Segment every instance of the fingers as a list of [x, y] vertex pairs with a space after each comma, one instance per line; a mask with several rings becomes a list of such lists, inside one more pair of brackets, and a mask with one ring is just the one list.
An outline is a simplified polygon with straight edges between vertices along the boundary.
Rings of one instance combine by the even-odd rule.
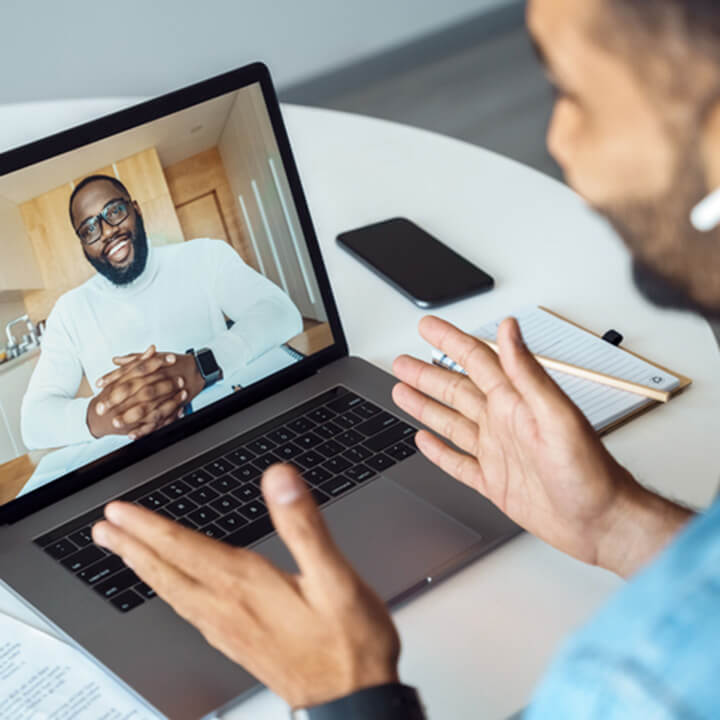
[[478, 433], [478, 425], [457, 412], [429, 398], [407, 385], [399, 384], [393, 388], [392, 396], [395, 403], [403, 410], [424, 424], [442, 435], [455, 445], [465, 451], [474, 455], [477, 451]]
[[552, 378], [528, 350], [524, 342], [516, 319], [510, 317], [501, 324], [498, 333], [498, 340], [501, 364], [509, 379], [539, 420], [555, 419], [559, 416], [565, 416], [569, 413], [575, 415], [575, 407]]
[[[128, 567], [132, 569], [141, 579], [155, 590], [157, 594], [173, 606], [180, 615], [187, 618], [194, 616], [198, 607], [203, 605], [204, 594], [200, 585], [178, 568], [151, 549], [152, 544], [125, 531], [122, 527], [109, 522], [99, 522], [93, 527], [92, 534], [95, 542], [120, 556]], [[175, 547], [184, 549], [185, 534], [201, 536], [177, 525], [177, 530], [183, 530], [183, 537]], [[170, 521], [146, 511], [150, 517], [148, 522], [158, 521], [172, 525]]]
[[263, 476], [262, 488], [275, 528], [294, 558], [302, 574], [310, 579], [316, 579], [330, 587], [336, 584], [341, 584], [354, 574], [347, 561], [337, 547], [312, 496], [308, 491], [305, 483], [295, 469], [288, 465], [275, 465], [268, 469]]
[[434, 347], [440, 350], [461, 365], [475, 384], [486, 396], [499, 387], [510, 385], [497, 356], [493, 350], [477, 339], [461, 331], [452, 325], [436, 317], [428, 316], [420, 320], [419, 328], [421, 336]]
[[164, 367], [175, 364], [177, 357], [174, 353], [166, 353], [162, 354], [153, 354], [149, 357], [142, 356], [137, 360], [108, 373], [97, 381], [98, 387], [105, 387], [121, 379], [128, 380], [149, 375]]
[[429, 364], [409, 356], [400, 356], [393, 362], [393, 372], [401, 381], [425, 394], [434, 398], [444, 404], [457, 410], [469, 419], [476, 420], [484, 410], [485, 400], [483, 393], [479, 391], [470, 378], [459, 373], [455, 372]]
[[170, 417], [174, 417], [179, 409], [187, 402], [189, 396], [187, 390], [183, 390], [158, 404], [154, 403], [144, 403], [134, 404], [128, 409], [118, 414], [112, 421], [113, 427], [119, 430], [125, 429], [130, 430], [129, 436], [138, 437], [139, 426], [149, 426], [153, 429]]
[[97, 403], [96, 410], [101, 416], [110, 410], [120, 406], [132, 397], [137, 402], [147, 402], [164, 397], [184, 387], [185, 383], [184, 378], [180, 377], [173, 379], [163, 372], [158, 372], [153, 375], [143, 378], [137, 378], [125, 381], [117, 382], [107, 388], [104, 398]]
[[416, 444], [424, 456], [434, 464], [460, 482], [484, 494], [488, 491], [483, 471], [476, 458], [452, 449], [444, 442], [427, 431], [420, 431], [416, 437]]
[[[156, 348], [154, 345], [150, 345], [143, 354], [135, 353], [124, 356], [119, 356], [113, 357], [113, 363], [120, 365], [129, 365], [135, 362], [151, 357], [156, 352]], [[112, 371], [103, 376], [96, 382], [96, 386], [99, 387], [108, 384], [107, 377], [116, 371]]]
[[109, 522], [96, 525], [92, 530], [95, 541], [121, 556], [129, 566], [160, 594], [161, 589], [169, 596], [174, 595], [170, 582], [164, 585], [164, 579], [168, 577], [181, 583], [183, 591], [199, 584], [214, 588], [218, 580], [218, 573], [234, 566], [247, 553], [210, 539], [203, 534], [185, 528], [174, 522], [133, 504], [115, 501], [105, 507], [105, 516]]

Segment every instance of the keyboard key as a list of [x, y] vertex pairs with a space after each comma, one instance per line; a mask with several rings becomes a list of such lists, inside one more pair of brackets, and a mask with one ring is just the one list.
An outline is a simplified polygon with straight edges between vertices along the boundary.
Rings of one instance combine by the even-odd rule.
[[322, 442], [322, 439], [317, 435], [311, 432], [307, 432], [296, 437], [294, 442], [299, 446], [305, 450], [311, 449]]
[[134, 586], [133, 590], [144, 598], [150, 599], [156, 596], [156, 593], [150, 586], [143, 582], [141, 582]]
[[336, 417], [333, 421], [345, 429], [349, 429], [361, 424], [364, 422], [364, 419], [358, 416], [351, 412], [348, 412], [344, 414]]
[[154, 511], [155, 514], [160, 516], [174, 521], [176, 518], [172, 514], [168, 512], [163, 508]]
[[264, 516], [232, 533], [224, 538], [225, 542], [235, 547], [246, 547], [263, 538], [274, 530], [269, 514]]
[[333, 474], [339, 474], [348, 468], [353, 464], [348, 460], [342, 456], [334, 457], [334, 458], [323, 464], [323, 467]]
[[221, 539], [228, 533], [219, 527], [215, 524], [210, 524], [199, 531], [208, 537], [215, 539]]
[[57, 560], [73, 553], [79, 549], [77, 545], [66, 538], [56, 541], [52, 545], [48, 545], [45, 549], [46, 553]]
[[316, 485], [320, 484], [331, 477], [331, 473], [321, 467], [317, 467], [313, 469], [303, 472], [303, 478], [309, 483]]
[[352, 463], [359, 463], [364, 461], [373, 454], [371, 451], [361, 445], [357, 445], [349, 449], [343, 453], [343, 457], [348, 459]]
[[398, 419], [386, 412], [381, 412], [370, 419], [365, 421], [356, 428], [362, 434], [367, 437], [373, 436], [398, 422]]
[[227, 473], [235, 467], [231, 462], [224, 458], [218, 458], [204, 467], [213, 477], [218, 477]]
[[312, 429], [315, 425], [315, 423], [306, 417], [301, 417], [289, 423], [288, 422], [288, 427], [297, 433], [303, 433], [307, 432]]
[[404, 423], [398, 423], [379, 434], [366, 440], [363, 444], [368, 448], [377, 452], [404, 439], [409, 438], [415, 435], [418, 430]]
[[202, 507], [189, 513], [187, 517], [199, 527], [205, 526], [220, 517], [220, 514], [213, 509], [208, 507]]
[[329, 500], [329, 496], [317, 489], [318, 488], [312, 487], [314, 488], [310, 488], [310, 492], [317, 505], [319, 506], [323, 504]]
[[171, 503], [166, 506], [166, 510], [173, 514], [174, 516], [179, 517], [183, 516], [198, 508], [197, 504], [186, 498], [182, 498]]
[[242, 503], [230, 494], [220, 497], [209, 505], [221, 515], [226, 514], [238, 507]]
[[125, 566], [120, 557], [116, 555], [111, 555], [96, 562], [77, 573], [77, 577], [89, 584], [92, 585], [110, 576], [124, 568]]
[[194, 487], [199, 487], [207, 483], [212, 479], [212, 475], [203, 470], [200, 469], [183, 476], [183, 480], [185, 481]]
[[129, 590], [111, 599], [112, 604], [119, 610], [122, 612], [128, 612], [142, 604], [144, 602], [143, 598], [132, 590]]
[[396, 461], [387, 455], [383, 454], [379, 454], [369, 458], [366, 462], [366, 464], [375, 470], [380, 471], [384, 470], [396, 464]]
[[58, 560], [71, 554], [77, 551], [79, 547], [67, 539], [62, 539], [44, 548], [46, 549], [44, 550], [55, 559]]
[[254, 520], [267, 514], [267, 508], [260, 500], [256, 500], [239, 508], [238, 512], [249, 520]]
[[247, 444], [248, 448], [257, 455], [261, 455], [268, 452], [276, 447], [276, 443], [275, 443], [267, 438], [263, 437]]
[[86, 527], [68, 536], [69, 540], [73, 543], [80, 548], [87, 546], [93, 542], [91, 534], [91, 527]]
[[391, 446], [384, 451], [396, 460], [401, 461], [415, 454], [416, 450], [407, 443], [398, 443], [398, 444]]
[[245, 448], [239, 448], [226, 454], [224, 457], [237, 466], [243, 465], [256, 457], [256, 454]]
[[281, 462], [280, 458], [272, 453], [268, 453], [258, 458], [253, 461], [256, 467], [263, 471], [272, 465]]
[[361, 464], [353, 467], [345, 472], [345, 475], [357, 483], [363, 482], [371, 478], [376, 475], [375, 471], [365, 465]]
[[354, 445], [360, 442], [365, 438], [356, 431], [354, 430], [347, 430], [336, 437], [336, 440], [341, 443], [347, 447]]
[[179, 524], [189, 529], [196, 530], [200, 527], [196, 523], [191, 520], [186, 515], [176, 520]]
[[322, 463], [327, 458], [315, 451], [310, 451], [297, 457], [293, 462], [298, 465], [301, 469], [314, 467]]
[[231, 532], [245, 525], [249, 522], [245, 517], [233, 512], [223, 517], [216, 521], [217, 525], [227, 532]]
[[366, 418], [369, 418], [381, 412], [382, 409], [367, 401], [360, 405], [356, 406], [353, 410], [353, 412], [362, 416]]
[[85, 548], [73, 554], [66, 557], [61, 561], [64, 566], [73, 572], [77, 572], [101, 559], [108, 554], [96, 546], [92, 545]]
[[216, 491], [219, 495], [223, 495], [238, 487], [241, 483], [241, 481], [229, 475], [227, 475], [213, 481], [211, 484], [211, 488]]
[[364, 402], [363, 398], [358, 396], [353, 393], [347, 393], [338, 399], [326, 404], [328, 407], [335, 412], [342, 413]]
[[231, 475], [242, 482], [250, 481], [262, 474], [261, 470], [250, 464], [247, 464], [231, 472]]
[[335, 441], [331, 440], [318, 447], [317, 450], [326, 457], [329, 458], [334, 456], [344, 451], [346, 447]]
[[357, 484], [345, 477], [336, 477], [320, 485], [319, 489], [332, 497], [336, 497], [349, 490]]
[[242, 502], [250, 502], [261, 495], [260, 489], [252, 483], [247, 483], [232, 491], [232, 495]]
[[151, 510], [156, 510], [163, 507], [165, 505], [170, 502], [170, 499], [160, 491], [155, 491], [137, 501], [139, 505]]
[[296, 433], [288, 428], [283, 427], [267, 434], [267, 437], [274, 442], [279, 445], [286, 443], [291, 440], [296, 436]]
[[187, 498], [199, 505], [204, 505], [220, 496], [220, 493], [211, 487], [201, 487], [189, 494]]
[[170, 498], [176, 499], [183, 496], [191, 490], [191, 486], [181, 480], [177, 480], [162, 488], [162, 492]]
[[114, 575], [109, 579], [94, 586], [94, 590], [107, 599], [108, 599], [141, 582], [135, 573], [127, 567], [126, 569]]
[[342, 427], [331, 421], [317, 426], [312, 430], [318, 435], [327, 439], [335, 437], [338, 434], [343, 431]]
[[291, 442], [288, 442], [276, 448], [274, 452], [281, 458], [286, 461], [295, 457], [303, 452], [303, 448]]
[[326, 407], [321, 407], [307, 414], [307, 417], [317, 423], [324, 423], [334, 417], [336, 413]]

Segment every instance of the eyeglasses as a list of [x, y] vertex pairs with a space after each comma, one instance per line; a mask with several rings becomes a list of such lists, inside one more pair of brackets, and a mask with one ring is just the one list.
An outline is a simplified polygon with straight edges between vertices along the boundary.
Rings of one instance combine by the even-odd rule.
[[109, 226], [116, 226], [122, 223], [129, 215], [129, 202], [121, 199], [112, 201], [106, 205], [100, 213], [94, 217], [88, 219], [75, 231], [83, 244], [87, 246], [91, 245], [98, 241], [102, 235], [102, 223], [103, 219]]

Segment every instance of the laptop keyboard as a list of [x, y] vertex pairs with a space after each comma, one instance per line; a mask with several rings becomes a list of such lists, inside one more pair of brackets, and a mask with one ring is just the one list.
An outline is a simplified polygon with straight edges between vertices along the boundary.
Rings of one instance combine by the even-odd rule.
[[[416, 429], [358, 395], [338, 386], [273, 420], [126, 493], [117, 499], [136, 503], [192, 529], [236, 547], [246, 547], [272, 533], [273, 527], [259, 487], [262, 474], [271, 464], [282, 462], [294, 464], [305, 479], [316, 502], [322, 506], [417, 452], [414, 440]], [[127, 612], [152, 599], [156, 594], [114, 555], [94, 544], [91, 535], [91, 526], [103, 517], [104, 504], [36, 539], [35, 543], [70, 572], [122, 612]]]

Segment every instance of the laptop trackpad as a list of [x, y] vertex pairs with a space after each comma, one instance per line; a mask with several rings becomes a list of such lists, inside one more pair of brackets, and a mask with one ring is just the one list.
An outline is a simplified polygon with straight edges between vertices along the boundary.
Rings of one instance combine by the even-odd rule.
[[[457, 558], [481, 541], [481, 536], [394, 482], [382, 476], [376, 480], [352, 493], [323, 511], [329, 527], [337, 543], [363, 578], [371, 584], [385, 600], [393, 599], [428, 576], [435, 570]], [[281, 540], [276, 536], [258, 545], [257, 550], [284, 569], [295, 572], [295, 566]]]

